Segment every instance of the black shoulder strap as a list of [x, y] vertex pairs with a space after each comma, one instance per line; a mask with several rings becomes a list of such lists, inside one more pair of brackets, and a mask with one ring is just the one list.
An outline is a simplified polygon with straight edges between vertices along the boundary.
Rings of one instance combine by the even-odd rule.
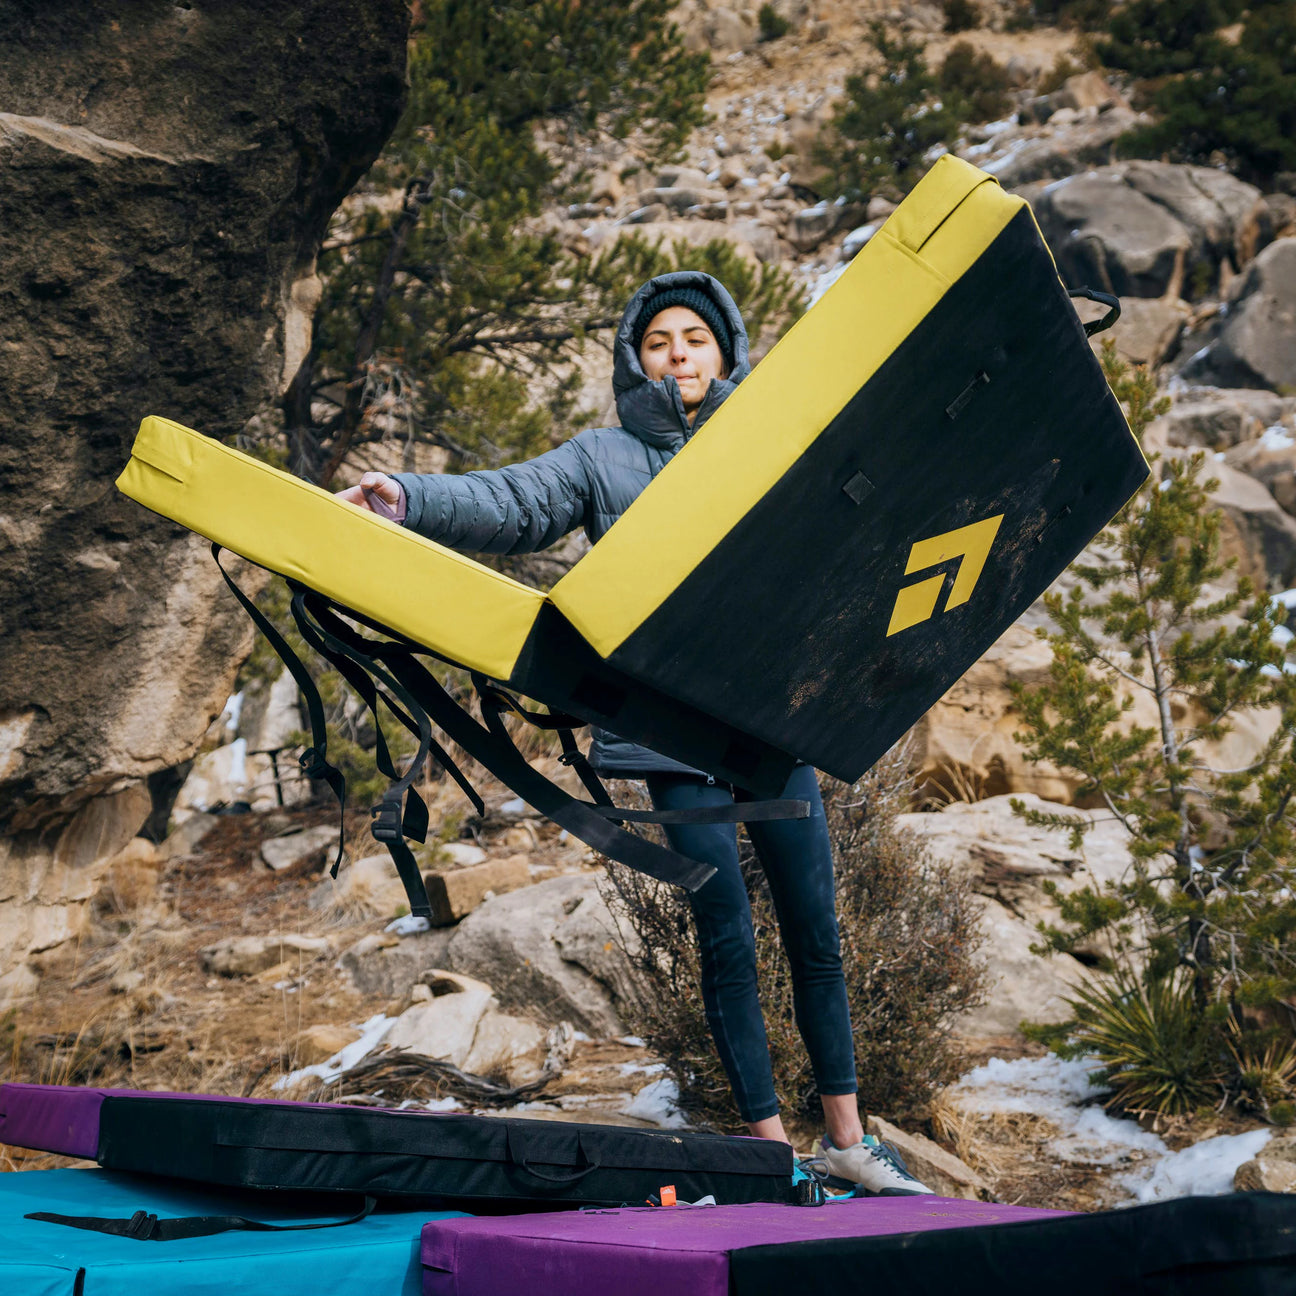
[[140, 1210], [128, 1218], [110, 1218], [66, 1215], [44, 1212], [28, 1213], [24, 1218], [138, 1240], [164, 1242], [210, 1236], [234, 1230], [265, 1232], [298, 1231], [339, 1227], [362, 1221], [372, 1213], [376, 1206], [376, 1198], [366, 1196], [361, 1210], [347, 1219], [303, 1224], [273, 1224], [237, 1216], [201, 1216], [165, 1218]]

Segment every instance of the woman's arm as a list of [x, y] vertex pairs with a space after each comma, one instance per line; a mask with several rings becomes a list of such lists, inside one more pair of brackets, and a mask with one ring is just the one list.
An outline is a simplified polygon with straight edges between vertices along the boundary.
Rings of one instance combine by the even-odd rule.
[[[366, 474], [362, 485], [339, 493], [345, 500], [390, 516], [390, 508], [400, 505], [398, 487], [404, 492], [406, 510], [403, 525], [431, 539], [454, 549], [495, 554], [519, 554], [543, 549], [585, 522], [591, 491], [587, 461], [581, 448], [571, 441], [530, 461], [501, 469], [461, 474]], [[388, 509], [374, 508], [376, 496]]]

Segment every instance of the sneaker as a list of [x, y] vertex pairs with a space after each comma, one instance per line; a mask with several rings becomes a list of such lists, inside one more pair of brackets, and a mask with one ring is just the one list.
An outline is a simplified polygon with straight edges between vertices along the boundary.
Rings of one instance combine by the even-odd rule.
[[829, 1184], [836, 1186], [853, 1185], [870, 1196], [934, 1195], [932, 1190], [923, 1184], [909, 1172], [899, 1152], [893, 1145], [880, 1141], [876, 1136], [865, 1135], [861, 1142], [844, 1149], [837, 1149], [825, 1136], [821, 1141], [821, 1156], [829, 1175]]

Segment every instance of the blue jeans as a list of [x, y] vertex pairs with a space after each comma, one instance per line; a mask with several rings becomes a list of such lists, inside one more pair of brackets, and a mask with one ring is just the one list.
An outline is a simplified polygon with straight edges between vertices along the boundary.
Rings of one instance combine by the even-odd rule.
[[[856, 1093], [853, 1041], [839, 946], [830, 840], [815, 770], [798, 765], [781, 796], [811, 801], [811, 818], [751, 823], [747, 829], [768, 882], [792, 976], [795, 1013], [820, 1095]], [[740, 873], [736, 828], [732, 825], [667, 825], [666, 834], [675, 851], [715, 866], [716, 874], [690, 896], [699, 941], [702, 993], [709, 1025], [744, 1122], [760, 1121], [778, 1113], [764, 1022], [758, 998], [754, 932], [748, 896]], [[735, 796], [728, 786], [693, 776], [659, 773], [646, 776], [654, 806], [672, 810], [731, 804]]]

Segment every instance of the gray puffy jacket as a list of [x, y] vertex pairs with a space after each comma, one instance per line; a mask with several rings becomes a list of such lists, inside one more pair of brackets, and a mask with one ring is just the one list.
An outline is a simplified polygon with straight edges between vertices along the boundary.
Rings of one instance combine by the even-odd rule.
[[[582, 526], [592, 542], [597, 542], [664, 466], [750, 372], [747, 333], [735, 303], [719, 281], [701, 272], [683, 271], [656, 277], [640, 288], [627, 306], [615, 335], [613, 384], [620, 427], [586, 429], [560, 446], [532, 460], [500, 469], [453, 475], [396, 474], [408, 501], [404, 525], [435, 541], [458, 550], [498, 554], [520, 554], [544, 549], [570, 531]], [[734, 367], [727, 380], [713, 380], [690, 428], [675, 378], [653, 382], [646, 377], [630, 339], [647, 299], [668, 288], [697, 287], [708, 293], [723, 312], [732, 332]], [[603, 774], [634, 777], [651, 772], [688, 772], [686, 766], [612, 734], [595, 729], [590, 761]]]

